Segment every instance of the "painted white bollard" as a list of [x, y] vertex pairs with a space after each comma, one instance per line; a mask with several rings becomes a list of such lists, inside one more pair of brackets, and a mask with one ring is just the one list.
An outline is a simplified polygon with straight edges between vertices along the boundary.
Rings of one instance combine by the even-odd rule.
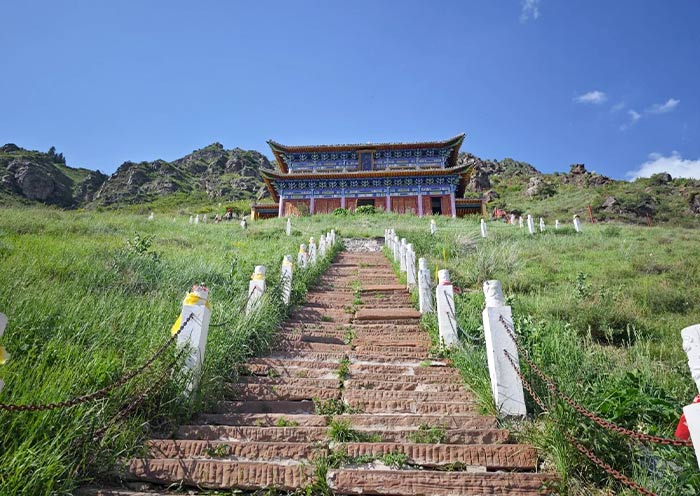
[[180, 316], [171, 329], [173, 334], [179, 330], [183, 323], [187, 322], [182, 329], [177, 338], [178, 347], [188, 346], [191, 352], [186, 356], [184, 366], [192, 375], [191, 379], [186, 388], [190, 392], [197, 386], [202, 366], [205, 356], [209, 325], [211, 316], [211, 306], [208, 300], [208, 290], [205, 286], [194, 285], [191, 292], [187, 294], [184, 300]]
[[516, 221], [516, 217], [515, 214], [510, 214], [510, 223], [511, 225], [515, 225]]
[[523, 220], [522, 216], [519, 216], [518, 222], [519, 228], [523, 228]]
[[336, 240], [336, 233], [334, 229], [331, 229], [331, 243], [334, 244], [335, 244]]
[[246, 219], [242, 219], [240, 222], [240, 225], [242, 229], [246, 230], [247, 228], [247, 223]]
[[480, 226], [481, 230], [481, 234], [482, 238], [486, 238], [488, 234], [487, 231], [487, 227], [486, 223], [484, 219], [481, 219]]
[[541, 216], [539, 219], [539, 228], [540, 232], [544, 232], [545, 230], [545, 222], [543, 218]]
[[439, 333], [440, 340], [443, 346], [448, 348], [458, 343], [457, 324], [455, 310], [453, 286], [450, 281], [448, 270], [444, 269], [438, 272], [438, 284], [436, 288], [436, 302]]
[[297, 258], [297, 263], [299, 267], [304, 269], [307, 267], [308, 261], [307, 247], [305, 244], [301, 244], [299, 250]]
[[207, 222], [207, 216], [205, 213], [202, 218], [202, 221], [205, 225]]
[[189, 216], [189, 224], [193, 224], [194, 220], [193, 216]]
[[560, 228], [560, 222], [557, 218], [555, 221], [555, 230], [559, 230]]
[[397, 235], [395, 233], [394, 236], [392, 243], [393, 249], [393, 258], [396, 263], [400, 261], [400, 242]]
[[575, 215], [573, 219], [574, 228], [577, 233], [579, 233], [581, 232], [581, 228], [580, 219], [578, 215]]
[[533, 235], [535, 234], [535, 230], [534, 219], [533, 221], [532, 215], [528, 214], [527, 217], [527, 222], [529, 234]]
[[407, 282], [407, 286], [409, 290], [415, 288], [417, 284], [416, 267], [416, 258], [412, 243], [408, 243], [406, 247], [406, 262]]
[[321, 235], [321, 236], [319, 240], [318, 252], [321, 259], [325, 258], [326, 254], [326, 239], [325, 235]]
[[291, 231], [292, 227], [291, 222], [291, 218], [287, 218], [286, 226], [286, 230], [285, 231], [287, 236], [291, 236]]
[[282, 298], [284, 303], [288, 305], [290, 301], [291, 289], [292, 289], [293, 267], [293, 260], [292, 255], [285, 255], [283, 258], [281, 272], [282, 294]]
[[399, 252], [399, 259], [400, 271], [402, 272], [406, 272], [406, 248], [407, 242], [405, 238], [402, 238], [400, 243]]
[[149, 221], [153, 221], [154, 219], [154, 214], [155, 213], [151, 212], [148, 218]]
[[[511, 307], [506, 305], [503, 295], [500, 281], [492, 280], [484, 282], [484, 291], [486, 302], [485, 308], [482, 314], [489, 371], [493, 396], [496, 406], [501, 414], [508, 416], [526, 416], [526, 408], [523, 387], [517, 374], [505, 355], [504, 350], [508, 353], [519, 370], [519, 359], [516, 345], [509, 335], [507, 325], [511, 330], [513, 324]], [[501, 321], [502, 317], [506, 324]]]
[[309, 241], [308, 250], [308, 258], [309, 264], [313, 265], [316, 263], [317, 257], [317, 247], [315, 241], [313, 237], [311, 237]]
[[266, 273], [266, 266], [256, 266], [253, 274], [249, 283], [248, 301], [246, 307], [246, 314], [249, 314], [256, 309], [266, 289], [265, 277]]
[[394, 239], [395, 233], [393, 229], [389, 229], [389, 233], [388, 244], [389, 249], [393, 254], [394, 246]]
[[435, 235], [437, 231], [437, 227], [436, 222], [434, 219], [431, 219], [430, 222], [430, 231], [431, 235]]
[[420, 258], [419, 261], [418, 278], [419, 300], [419, 309], [421, 314], [434, 312], [431, 288], [431, 275], [427, 266], [427, 262], [424, 258]]
[[194, 222], [194, 224], [199, 224], [199, 215], [198, 213], [195, 217]]

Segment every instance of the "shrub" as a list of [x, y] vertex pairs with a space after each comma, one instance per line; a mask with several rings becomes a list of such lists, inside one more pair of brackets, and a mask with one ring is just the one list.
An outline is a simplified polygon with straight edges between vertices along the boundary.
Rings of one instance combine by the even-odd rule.
[[344, 208], [337, 208], [333, 211], [333, 215], [340, 216], [347, 216], [352, 214], [350, 211]]
[[362, 215], [372, 215], [377, 213], [377, 212], [376, 208], [372, 205], [364, 205], [357, 207], [355, 211], [355, 214]]

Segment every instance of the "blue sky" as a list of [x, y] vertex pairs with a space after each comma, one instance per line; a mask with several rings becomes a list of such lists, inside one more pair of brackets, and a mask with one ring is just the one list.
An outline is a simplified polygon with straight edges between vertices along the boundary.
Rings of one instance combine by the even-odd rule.
[[404, 141], [443, 139], [466, 131], [464, 150], [488, 159], [509, 157], [530, 162], [544, 172], [568, 170], [569, 164], [582, 161], [591, 170], [621, 179], [665, 169], [675, 175], [700, 176], [700, 1], [579, 0], [387, 1], [177, 1], [63, 2], [31, 0], [4, 4], [0, 43], [0, 140], [43, 151], [53, 146], [66, 155], [69, 164], [112, 172], [125, 160], [174, 159], [215, 141], [269, 154], [265, 141], [270, 138], [286, 144]]

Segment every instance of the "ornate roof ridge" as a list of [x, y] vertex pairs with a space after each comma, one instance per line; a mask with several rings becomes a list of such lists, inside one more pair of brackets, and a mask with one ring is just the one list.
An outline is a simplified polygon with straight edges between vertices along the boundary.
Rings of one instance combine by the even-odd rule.
[[416, 146], [448, 146], [453, 145], [464, 140], [466, 133], [462, 133], [446, 140], [406, 142], [354, 143], [317, 145], [284, 145], [271, 139], [267, 140], [268, 145], [272, 148], [281, 151], [293, 152], [300, 151], [316, 150], [320, 151], [324, 149], [337, 148], [345, 148], [357, 150], [382, 148], [383, 147]]

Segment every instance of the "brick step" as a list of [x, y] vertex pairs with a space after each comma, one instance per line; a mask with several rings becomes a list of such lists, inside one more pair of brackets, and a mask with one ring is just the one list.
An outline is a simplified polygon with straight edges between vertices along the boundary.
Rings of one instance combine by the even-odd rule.
[[275, 351], [268, 357], [272, 359], [283, 360], [299, 360], [311, 362], [324, 361], [330, 361], [339, 362], [345, 355], [345, 353], [337, 352], [324, 352], [302, 351]]
[[350, 403], [360, 400], [371, 401], [409, 400], [416, 402], [457, 402], [461, 401], [466, 402], [476, 403], [474, 395], [462, 389], [457, 391], [447, 392], [436, 392], [409, 390], [387, 390], [346, 388], [343, 393], [344, 400]]
[[[398, 430], [417, 430], [421, 426], [437, 426], [447, 429], [496, 430], [497, 422], [495, 417], [468, 414], [462, 415], [441, 416], [402, 414], [345, 414], [333, 416], [334, 420], [349, 422], [355, 428], [372, 428], [385, 431]], [[326, 427], [329, 420], [326, 416], [310, 414], [255, 413], [239, 414], [222, 414], [204, 413], [198, 415], [196, 421], [202, 424], [241, 426], [274, 427], [291, 424], [302, 427]]]
[[430, 347], [432, 343], [427, 337], [420, 339], [418, 337], [410, 338], [403, 336], [385, 336], [381, 337], [377, 336], [366, 336], [365, 333], [355, 331], [355, 338], [353, 341], [353, 345], [360, 347], [374, 347]]
[[131, 460], [123, 477], [127, 480], [143, 481], [165, 485], [178, 484], [205, 489], [225, 489], [234, 488], [248, 490], [255, 490], [273, 487], [283, 490], [291, 491], [305, 486], [312, 481], [313, 467], [288, 461], [283, 464], [267, 462], [248, 462], [219, 460], [159, 459]]
[[339, 384], [339, 380], [337, 377], [324, 379], [320, 378], [279, 377], [271, 377], [266, 375], [264, 376], [242, 376], [238, 378], [237, 382], [231, 384], [259, 384], [302, 387], [329, 388], [328, 389], [338, 388]]
[[314, 413], [314, 405], [312, 401], [287, 401], [281, 400], [279, 401], [221, 401], [217, 404], [215, 413], [271, 413], [294, 414], [305, 414]]
[[434, 393], [459, 392], [464, 391], [464, 386], [458, 382], [449, 383], [445, 384], [441, 379], [431, 384], [426, 384], [419, 380], [411, 381], [404, 381], [402, 377], [396, 377], [395, 380], [383, 381], [360, 379], [351, 378], [344, 381], [344, 386], [345, 390], [365, 390], [388, 391], [411, 391], [430, 392]]
[[325, 352], [342, 353], [351, 349], [346, 343], [338, 344], [321, 343], [317, 342], [296, 340], [280, 340], [275, 348], [276, 351], [304, 351]]
[[[394, 284], [362, 284], [362, 293], [387, 293], [387, 294], [395, 292], [402, 293], [408, 293], [405, 285], [398, 284], [392, 283]], [[389, 269], [389, 273], [390, 271], [393, 276], [393, 270]]]
[[[270, 427], [218, 425], [202, 424], [204, 425], [183, 425], [178, 428], [176, 438], [182, 440], [195, 440], [251, 442], [277, 442], [310, 443], [324, 441], [330, 441], [329, 432], [329, 427], [325, 426], [308, 427], [304, 426]], [[444, 444], [497, 444], [506, 443], [509, 437], [509, 431], [500, 429], [448, 429], [442, 431], [440, 442]], [[377, 436], [380, 442], [398, 443], [403, 442], [413, 442], [425, 435], [416, 428], [386, 430], [382, 428], [369, 428], [357, 426], [356, 430], [365, 434]]]
[[231, 382], [225, 390], [225, 398], [237, 400], [272, 401], [292, 401], [311, 400], [314, 398], [325, 399], [338, 399], [341, 395], [341, 391], [338, 387], [338, 382], [335, 387], [329, 388], [303, 386], [264, 384], [233, 384]]
[[393, 322], [380, 323], [369, 321], [354, 321], [353, 326], [359, 335], [383, 337], [403, 337], [417, 335], [427, 337], [426, 331], [420, 327], [419, 322], [412, 321], [405, 324], [401, 324]]
[[460, 376], [448, 374], [430, 375], [423, 376], [413, 375], [413, 369], [410, 368], [406, 371], [398, 371], [395, 373], [386, 373], [382, 374], [376, 373], [363, 373], [358, 370], [351, 370], [350, 376], [349, 380], [366, 381], [382, 383], [390, 382], [391, 383], [406, 384], [407, 388], [411, 385], [430, 385], [443, 384], [453, 386], [459, 386], [460, 389], [464, 388], [462, 380]]
[[170, 440], [155, 439], [145, 442], [149, 458], [200, 458], [254, 461], [258, 460], [277, 461], [284, 459], [301, 460], [312, 460], [318, 457], [327, 455], [328, 451], [325, 447], [321, 447], [316, 443], [296, 442], [254, 442], [248, 441], [244, 442], [209, 440]]
[[313, 369], [306, 367], [298, 367], [294, 366], [288, 367], [279, 366], [275, 367], [261, 364], [255, 365], [248, 365], [245, 371], [247, 374], [240, 377], [267, 376], [296, 378], [311, 378], [332, 379], [337, 377], [337, 364], [332, 364], [335, 368], [325, 368]]
[[476, 413], [478, 409], [477, 402], [419, 402], [408, 400], [387, 400], [383, 401], [359, 399], [353, 399], [346, 402], [352, 407], [363, 413], [402, 413], [425, 414], [443, 414], [447, 415]]
[[554, 494], [556, 493], [545, 488], [546, 484], [554, 480], [553, 476], [546, 474], [512, 473], [477, 473], [410, 470], [381, 470], [340, 469], [329, 470], [327, 478], [334, 493], [351, 495], [356, 494], [367, 494], [401, 496], [415, 496], [422, 495], [441, 496], [482, 495], [527, 496]]
[[292, 331], [281, 331], [278, 339], [280, 343], [288, 342], [293, 343], [302, 342], [322, 344], [347, 345], [345, 338], [347, 331], [335, 331], [329, 332], [310, 330], [304, 330], [296, 329]]
[[410, 346], [400, 345], [375, 345], [356, 343], [353, 340], [353, 350], [357, 353], [365, 354], [369, 353], [388, 354], [392, 355], [397, 354], [408, 354], [412, 356], [425, 355], [429, 354], [431, 345], [430, 343], [424, 344], [415, 344]]
[[[350, 370], [352, 373], [365, 374], [399, 374], [406, 373], [418, 377], [460, 377], [459, 373], [456, 368], [445, 366], [431, 366], [433, 365], [425, 366], [421, 365], [422, 362], [406, 363], [396, 363], [356, 362], [350, 364]], [[431, 363], [445, 363], [435, 360], [425, 361]]]
[[416, 361], [418, 366], [420, 362], [430, 360], [428, 353], [422, 352], [419, 350], [408, 352], [397, 352], [385, 351], [380, 354], [376, 352], [371, 352], [353, 351], [348, 351], [348, 356], [355, 361], [361, 361], [387, 363], [395, 362]]
[[289, 318], [295, 320], [299, 320], [306, 323], [323, 322], [348, 323], [350, 323], [352, 319], [352, 315], [347, 313], [342, 309], [316, 309], [305, 307], [301, 309], [293, 311]]
[[259, 365], [270, 367], [277, 367], [281, 368], [296, 367], [303, 368], [312, 367], [315, 369], [320, 369], [333, 370], [337, 369], [338, 361], [329, 360], [325, 362], [320, 363], [312, 359], [283, 359], [277, 358], [265, 357], [263, 358], [254, 358], [248, 361], [246, 365], [250, 366]]

